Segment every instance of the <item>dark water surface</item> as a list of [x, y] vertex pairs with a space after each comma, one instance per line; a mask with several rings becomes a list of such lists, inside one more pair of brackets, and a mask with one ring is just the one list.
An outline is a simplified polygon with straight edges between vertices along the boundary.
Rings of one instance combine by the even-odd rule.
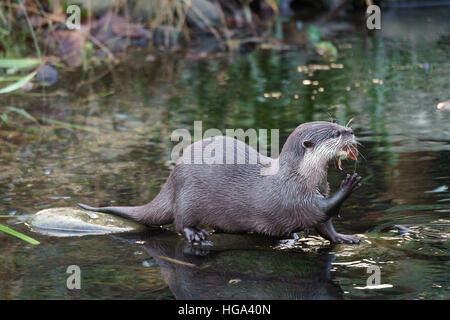
[[[0, 232], [0, 299], [92, 298], [161, 299], [188, 298], [350, 299], [369, 298], [396, 299], [450, 299], [450, 191], [450, 111], [436, 110], [436, 103], [449, 100], [450, 48], [449, 8], [433, 8], [414, 11], [389, 11], [384, 18], [381, 32], [370, 35], [352, 25], [325, 25], [323, 31], [339, 49], [339, 58], [331, 64], [310, 49], [258, 50], [245, 54], [230, 54], [193, 62], [182, 55], [162, 56], [153, 62], [145, 62], [145, 53], [136, 52], [127, 62], [112, 70], [98, 69], [89, 74], [69, 73], [62, 75], [57, 88], [2, 97], [1, 105], [24, 108], [37, 119], [43, 117], [85, 127], [68, 127], [63, 124], [36, 124], [12, 115], [10, 126], [0, 126], [0, 214], [12, 217], [0, 218], [0, 222], [36, 238], [42, 244], [34, 246]], [[357, 171], [365, 178], [363, 187], [346, 202], [341, 219], [335, 220], [336, 229], [341, 233], [360, 234], [361, 245], [332, 245], [304, 232], [300, 241], [280, 241], [256, 235], [216, 234], [200, 247], [189, 247], [181, 237], [169, 231], [151, 230], [147, 234], [58, 238], [33, 233], [20, 221], [22, 216], [47, 208], [73, 206], [78, 202], [100, 205], [136, 205], [146, 203], [156, 195], [170, 172], [171, 132], [184, 127], [192, 132], [194, 120], [203, 120], [203, 128], [280, 129], [280, 144], [302, 122], [333, 119], [344, 125], [353, 117], [352, 126], [363, 145], [358, 163], [344, 161], [342, 173], [334, 164], [330, 164], [329, 181], [334, 192], [345, 172]], [[66, 287], [68, 265], [79, 265], [82, 273], [82, 289], [70, 291]], [[362, 289], [368, 277], [367, 268], [374, 265], [381, 267], [381, 284], [392, 285], [379, 289]], [[393, 225], [403, 225], [419, 232], [400, 236]], [[302, 80], [311, 80], [311, 85], [304, 85]]]

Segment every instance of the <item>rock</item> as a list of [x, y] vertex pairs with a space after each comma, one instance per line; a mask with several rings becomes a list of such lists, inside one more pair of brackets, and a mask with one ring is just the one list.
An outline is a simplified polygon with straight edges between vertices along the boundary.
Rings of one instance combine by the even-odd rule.
[[27, 220], [26, 224], [32, 231], [47, 235], [61, 237], [109, 234], [136, 231], [145, 231], [146, 227], [137, 223], [104, 213], [93, 213], [78, 209], [66, 207], [54, 208], [42, 210], [33, 215]]
[[46, 64], [39, 68], [39, 69], [36, 75], [36, 79], [38, 82], [42, 82], [48, 85], [52, 85], [57, 82], [58, 78], [58, 72], [55, 68], [48, 64]]
[[80, 67], [83, 63], [83, 50], [84, 50], [88, 33], [88, 28], [83, 27], [79, 30], [57, 30], [50, 33], [46, 39], [47, 45], [51, 47], [56, 46], [55, 50], [55, 54], [59, 57], [63, 59], [68, 66], [73, 67]]
[[115, 36], [119, 37], [132, 38], [144, 38], [149, 39], [152, 35], [151, 31], [143, 27], [139, 24], [129, 22], [123, 17], [117, 15], [110, 11], [108, 11], [103, 15], [97, 23], [96, 26], [97, 27], [104, 30], [106, 26], [110, 28]]
[[127, 45], [147, 47], [149, 39], [152, 37], [152, 32], [139, 24], [130, 22], [126, 19], [109, 10], [102, 15], [100, 19], [93, 21], [91, 31], [98, 41], [102, 42], [110, 51], [115, 52], [122, 51]]
[[191, 5], [187, 12], [187, 17], [186, 15], [187, 22], [195, 28], [200, 29], [204, 31], [209, 31], [210, 27], [220, 27], [221, 23], [220, 17], [216, 5], [206, 0], [191, 0]]

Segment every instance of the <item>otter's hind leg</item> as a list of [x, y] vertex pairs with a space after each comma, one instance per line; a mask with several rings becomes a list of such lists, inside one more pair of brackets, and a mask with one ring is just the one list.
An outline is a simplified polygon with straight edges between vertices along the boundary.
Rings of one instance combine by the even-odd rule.
[[325, 222], [326, 223], [322, 223], [317, 226], [316, 225], [316, 230], [320, 235], [328, 240], [333, 243], [347, 243], [356, 244], [360, 243], [360, 239], [354, 236], [337, 233], [332, 223], [332, 219], [330, 219]]
[[200, 223], [197, 217], [196, 211], [194, 206], [191, 201], [185, 201], [181, 197], [177, 202], [176, 214], [174, 219], [176, 231], [184, 235], [186, 239], [189, 243], [205, 241], [209, 234], [207, 231], [195, 227]]

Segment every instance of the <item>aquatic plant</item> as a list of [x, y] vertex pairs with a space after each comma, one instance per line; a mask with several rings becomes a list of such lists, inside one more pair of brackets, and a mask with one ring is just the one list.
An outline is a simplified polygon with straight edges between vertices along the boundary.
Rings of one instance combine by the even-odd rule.
[[2, 231], [6, 233], [16, 237], [25, 241], [31, 244], [36, 245], [40, 244], [40, 242], [30, 237], [12, 229], [6, 226], [7, 225], [0, 224], [0, 231]]
[[8, 93], [19, 89], [23, 87], [33, 79], [37, 72], [36, 70], [26, 75], [18, 76], [16, 74], [17, 72], [33, 68], [41, 64], [41, 59], [26, 58], [24, 59], [0, 59], [0, 68], [6, 69], [5, 75], [0, 75], [0, 81], [3, 82], [12, 82], [12, 83], [0, 89], [0, 94]]

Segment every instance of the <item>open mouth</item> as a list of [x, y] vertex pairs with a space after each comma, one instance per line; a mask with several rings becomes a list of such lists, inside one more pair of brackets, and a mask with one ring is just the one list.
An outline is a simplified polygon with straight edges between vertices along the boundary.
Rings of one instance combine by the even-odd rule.
[[348, 145], [344, 147], [343, 148], [339, 154], [339, 158], [349, 158], [353, 160], [357, 160], [358, 154], [359, 154], [356, 145]]
[[356, 161], [359, 153], [358, 152], [357, 146], [353, 144], [354, 145], [348, 145], [343, 147], [341, 151], [339, 152], [338, 157], [338, 167], [341, 171], [342, 169], [341, 164], [341, 160], [344, 159], [349, 158]]

